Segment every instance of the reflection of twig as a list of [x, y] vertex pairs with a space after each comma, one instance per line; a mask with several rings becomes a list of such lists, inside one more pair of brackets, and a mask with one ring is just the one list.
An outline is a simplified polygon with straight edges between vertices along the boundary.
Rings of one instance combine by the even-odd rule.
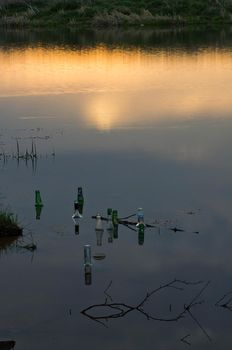
[[[112, 299], [107, 292], [112, 284], [112, 280], [103, 293], [107, 295], [105, 302], [100, 304], [94, 304], [82, 310], [81, 313], [87, 317], [106, 326], [104, 322], [109, 320], [126, 316], [129, 312], [136, 311], [143, 315], [149, 320], [159, 321], [164, 322], [172, 322], [177, 321], [181, 319], [187, 314], [191, 317], [202, 331], [209, 341], [211, 339], [206, 331], [200, 323], [191, 312], [191, 309], [197, 305], [202, 304], [202, 301], [199, 301], [199, 298], [203, 293], [208, 286], [210, 282], [206, 282], [203, 286], [200, 291], [195, 294], [191, 301], [186, 305], [184, 305], [182, 310], [177, 315], [168, 318], [155, 316], [144, 310], [143, 308], [146, 302], [155, 294], [165, 289], [172, 288], [182, 292], [185, 289], [184, 286], [191, 286], [203, 284], [203, 281], [194, 282], [190, 282], [183, 280], [174, 279], [170, 282], [162, 285], [150, 292], [147, 292], [146, 296], [136, 306], [132, 306], [128, 304], [122, 303], [108, 303], [108, 298]], [[100, 309], [100, 314], [95, 316], [91, 314], [91, 311], [95, 311]], [[109, 313], [102, 314], [104, 308]]]
[[124, 217], [118, 219], [120, 220], [125, 220], [130, 218], [136, 216], [136, 214], [131, 214], [131, 215]]
[[175, 228], [170, 228], [168, 229], [176, 233], [177, 232], [184, 232], [184, 230], [182, 229], [176, 228], [178, 227], [173, 227]]
[[[119, 224], [121, 224], [135, 226], [137, 225], [137, 222], [130, 221], [126, 220], [122, 220], [120, 219], [118, 220]], [[157, 228], [157, 226], [145, 223], [145, 226], [148, 228]]]
[[124, 223], [121, 222], [122, 225], [133, 231], [137, 231], [136, 232], [138, 231], [134, 228], [129, 226], [128, 224]]
[[111, 286], [112, 284], [112, 279], [109, 284], [105, 290], [104, 289], [104, 293], [106, 296], [105, 304], [107, 304], [108, 298], [111, 300], [112, 303], [113, 299], [112, 298], [107, 292]]
[[180, 339], [180, 341], [190, 346], [191, 346], [191, 343], [190, 342], [186, 340], [189, 336], [190, 338], [190, 334], [187, 334], [187, 335]]
[[[33, 237], [31, 233], [29, 232], [27, 236], [22, 237], [21, 239], [16, 242], [16, 248], [20, 249], [24, 249], [29, 251], [33, 253], [34, 253], [34, 252], [37, 248], [37, 246], [33, 239]], [[28, 235], [30, 237], [29, 240], [30, 241], [25, 241], [25, 237], [26, 238], [28, 239]]]
[[[118, 221], [119, 224], [127, 225], [136, 226], [137, 224], [137, 222], [131, 221], [126, 220], [122, 219], [119, 218]], [[146, 227], [149, 228], [157, 228], [157, 226], [149, 224], [145, 224]], [[101, 217], [101, 220], [104, 221], [108, 221], [108, 218], [104, 217]], [[96, 216], [92, 216], [92, 219], [96, 219]]]
[[204, 328], [200, 323], [195, 317], [190, 310], [189, 308], [188, 310], [187, 310], [189, 314], [194, 321], [199, 327], [205, 335], [210, 342], [212, 340]]
[[215, 306], [223, 307], [224, 308], [230, 310], [228, 311], [232, 311], [232, 305], [230, 305], [231, 300], [232, 302], [232, 297], [230, 298], [226, 301], [226, 298], [230, 295], [232, 294], [232, 291], [229, 292], [223, 295], [224, 296], [220, 298], [215, 304]]

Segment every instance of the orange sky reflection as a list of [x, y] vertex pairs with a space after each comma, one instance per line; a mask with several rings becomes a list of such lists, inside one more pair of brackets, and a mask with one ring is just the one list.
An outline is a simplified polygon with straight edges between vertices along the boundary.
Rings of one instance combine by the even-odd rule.
[[[105, 46], [92, 49], [80, 51], [70, 51], [59, 49], [32, 48], [23, 50], [0, 51], [0, 74], [1, 78], [0, 91], [0, 97], [63, 94], [84, 94], [89, 97], [84, 100], [81, 110], [84, 123], [88, 126], [93, 126], [100, 130], [110, 130], [115, 128], [148, 126], [155, 123], [162, 123], [168, 120], [186, 120], [204, 117], [215, 118], [230, 117], [232, 113], [231, 93], [232, 89], [232, 61], [230, 52], [224, 51], [207, 50], [191, 54], [182, 52], [170, 53], [163, 51], [146, 53], [139, 50], [108, 50]], [[68, 106], [73, 111], [78, 110], [78, 102]]]

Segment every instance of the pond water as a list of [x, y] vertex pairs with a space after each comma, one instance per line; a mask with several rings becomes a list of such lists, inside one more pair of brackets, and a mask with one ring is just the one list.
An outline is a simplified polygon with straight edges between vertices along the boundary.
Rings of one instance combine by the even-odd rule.
[[[199, 349], [231, 349], [232, 302], [231, 249], [232, 164], [230, 160], [232, 145], [232, 49], [230, 27], [219, 31], [155, 31], [59, 32], [1, 31], [0, 38], [0, 179], [1, 208], [6, 208], [15, 213], [24, 229], [24, 243], [1, 242], [0, 255], [1, 294], [0, 341], [14, 340], [16, 350], [80, 349], [151, 349], [178, 349], [191, 347]], [[144, 235], [134, 226], [119, 225], [111, 240], [105, 221], [101, 245], [97, 244], [94, 215], [107, 216], [107, 208], [117, 209], [119, 217], [125, 217], [137, 212], [138, 207], [143, 207], [146, 223], [156, 227], [145, 229]], [[79, 234], [72, 219], [78, 186], [83, 188], [84, 200], [83, 218], [79, 220]], [[92, 258], [91, 274], [85, 274], [84, 259], [84, 247], [87, 243], [91, 245], [92, 255], [105, 254], [102, 260]], [[36, 218], [35, 201], [35, 190], [39, 190], [44, 204], [40, 217]], [[36, 243], [37, 249], [32, 252], [21, 247], [32, 240]], [[24, 159], [32, 148], [37, 157]], [[155, 291], [175, 279], [180, 281]], [[86, 315], [80, 311], [95, 305]], [[0, 349], [8, 346], [0, 342]], [[136, 221], [136, 216], [127, 220]]]

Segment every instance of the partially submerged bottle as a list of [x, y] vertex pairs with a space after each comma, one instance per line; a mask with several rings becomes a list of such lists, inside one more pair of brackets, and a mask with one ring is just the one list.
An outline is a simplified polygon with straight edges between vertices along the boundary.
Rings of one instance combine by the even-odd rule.
[[76, 220], [82, 218], [82, 216], [78, 209], [77, 208], [72, 216], [73, 220]]
[[84, 199], [82, 187], [78, 187], [78, 191], [77, 200], [78, 203], [83, 206], [84, 204]]
[[101, 216], [102, 215], [98, 214], [96, 216], [96, 225], [95, 230], [102, 231], [103, 231], [103, 226]]
[[95, 229], [97, 241], [97, 245], [100, 246], [102, 245], [102, 239], [104, 230], [103, 227], [101, 216], [102, 215], [98, 214], [96, 216], [96, 224]]
[[83, 202], [81, 205], [78, 201], [74, 201], [74, 208], [75, 212], [77, 209], [79, 213], [81, 216], [83, 213]]

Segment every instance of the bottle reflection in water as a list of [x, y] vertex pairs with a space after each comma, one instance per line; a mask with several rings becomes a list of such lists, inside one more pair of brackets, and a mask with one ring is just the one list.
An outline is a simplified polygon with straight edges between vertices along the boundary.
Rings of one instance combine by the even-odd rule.
[[91, 265], [91, 246], [89, 245], [85, 245], [84, 248], [84, 265]]
[[118, 211], [117, 210], [113, 210], [112, 213], [112, 221], [114, 226], [117, 225], [118, 225]]
[[35, 206], [36, 212], [36, 220], [40, 220], [41, 215], [43, 207], [44, 206]]
[[118, 225], [114, 225], [113, 232], [113, 237], [114, 239], [118, 239]]
[[72, 216], [72, 219], [74, 223], [75, 227], [75, 233], [76, 235], [80, 233], [79, 227], [79, 223], [80, 217], [74, 213]]
[[102, 245], [102, 240], [104, 229], [103, 231], [103, 226], [101, 216], [102, 215], [98, 214], [96, 216], [96, 224], [95, 229], [97, 241], [97, 245], [100, 246]]
[[74, 209], [75, 211], [73, 215], [72, 216], [73, 221], [75, 225], [75, 233], [77, 236], [80, 232], [79, 229], [79, 225], [80, 219], [82, 219], [83, 215], [82, 217], [83, 210], [83, 206], [81, 205], [76, 201], [74, 203]]
[[91, 285], [92, 283], [92, 269], [91, 265], [85, 265], [85, 285]]
[[85, 284], [87, 285], [91, 285], [92, 281], [92, 274], [91, 257], [91, 246], [89, 245], [85, 245], [84, 248], [84, 261], [85, 279]]
[[80, 231], [79, 233], [79, 224], [75, 224], [75, 234], [78, 235], [79, 235]]
[[111, 217], [112, 220], [112, 210], [113, 209], [109, 208], [107, 210], [107, 220], [109, 221]]
[[81, 204], [77, 201], [75, 201], [74, 204], [74, 208], [75, 212], [78, 212], [79, 213], [79, 217], [82, 217], [83, 211], [83, 204]]
[[146, 226], [142, 223], [141, 222], [138, 226], [138, 243], [139, 245], [143, 245], [144, 243], [145, 227]]
[[112, 243], [113, 241], [113, 232], [114, 228], [112, 220], [112, 209], [108, 209], [107, 214], [108, 222], [107, 220], [107, 225], [108, 239], [108, 243]]
[[97, 246], [102, 246], [102, 244], [103, 232], [105, 231], [101, 230], [95, 230], [96, 234], [97, 244]]
[[111, 228], [107, 228], [108, 236], [108, 243], [113, 243], [113, 239], [114, 231], [113, 225]]

